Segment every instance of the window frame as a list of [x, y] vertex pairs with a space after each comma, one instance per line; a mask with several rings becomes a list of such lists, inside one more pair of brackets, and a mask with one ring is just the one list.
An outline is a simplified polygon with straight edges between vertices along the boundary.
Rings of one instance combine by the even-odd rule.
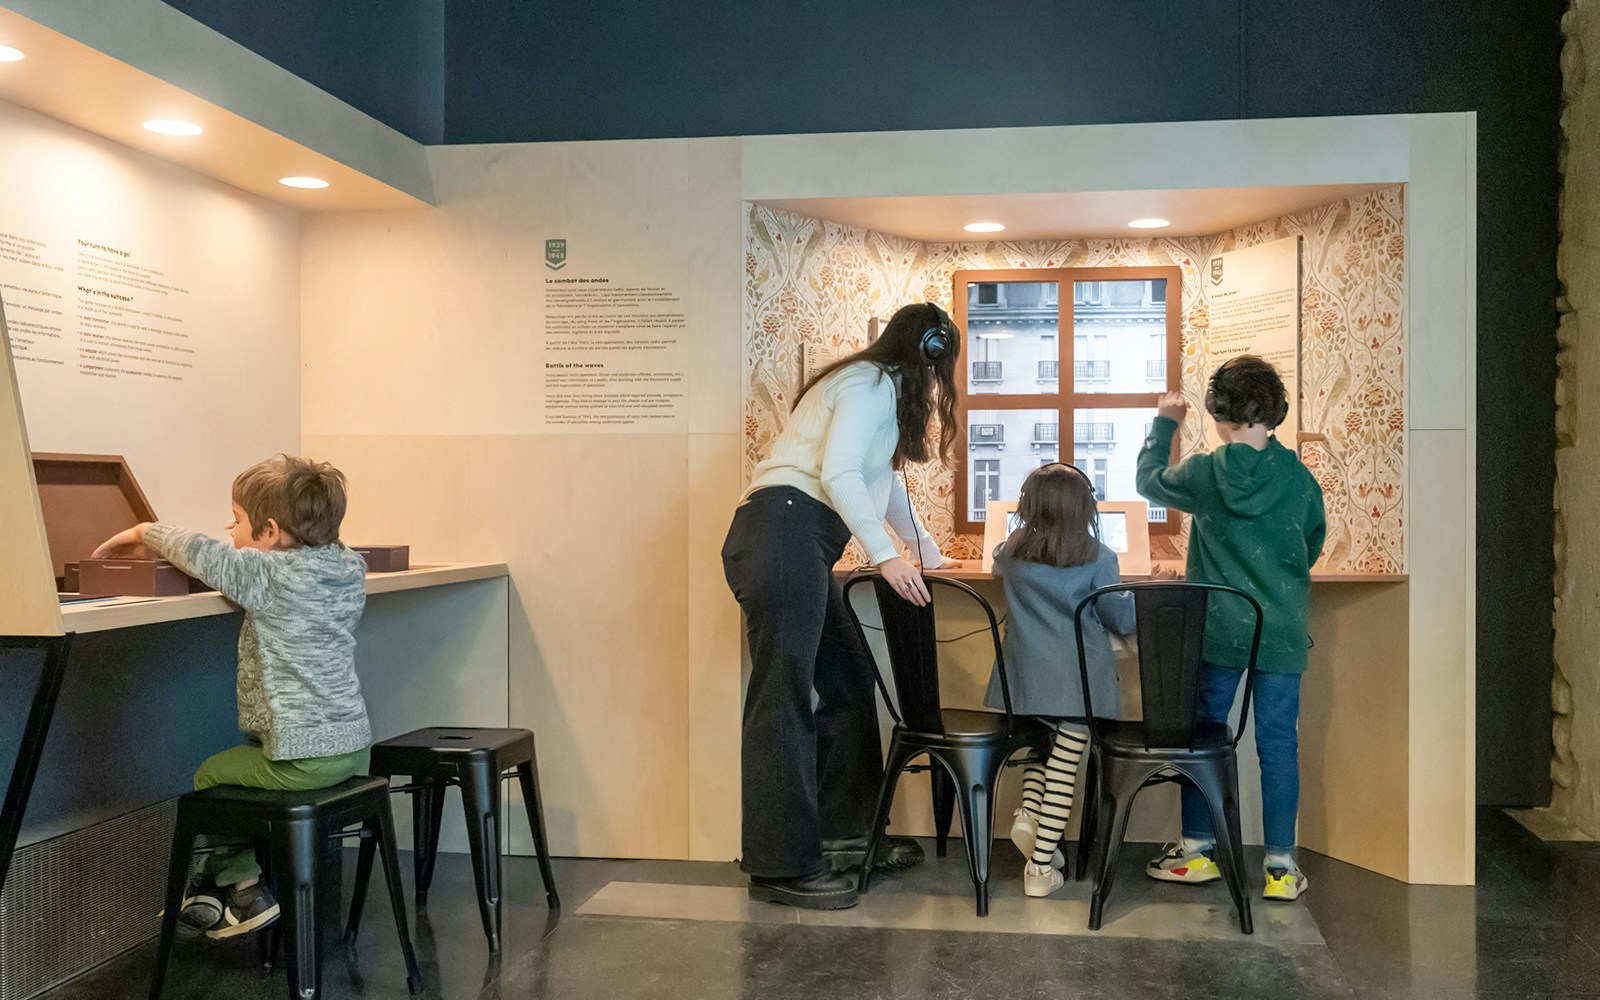
[[[956, 374], [959, 396], [956, 408], [961, 459], [955, 471], [959, 509], [954, 511], [956, 531], [964, 534], [983, 533], [984, 523], [970, 518], [971, 474], [972, 456], [967, 427], [970, 410], [1055, 410], [1059, 426], [1075, 427], [1076, 411], [1099, 409], [1154, 409], [1163, 393], [1181, 388], [1181, 334], [1182, 271], [1178, 266], [1039, 268], [960, 270], [951, 274], [952, 300], [951, 316], [963, 335], [962, 361]], [[1166, 387], [1159, 393], [1113, 393], [1077, 392], [1075, 378], [1058, 377], [1054, 392], [1019, 394], [984, 393], [973, 396], [969, 382], [971, 338], [967, 330], [969, 286], [973, 284], [1054, 282], [1057, 286], [1058, 326], [1055, 335], [1058, 372], [1073, 373], [1076, 349], [1075, 286], [1080, 281], [1165, 280]], [[1180, 518], [1169, 515], [1165, 522], [1150, 522], [1151, 535], [1175, 535], [1180, 528]], [[1060, 441], [1058, 436], [1059, 455], [1073, 455], [1077, 440]], [[1179, 443], [1175, 436], [1172, 459], [1177, 459]]]

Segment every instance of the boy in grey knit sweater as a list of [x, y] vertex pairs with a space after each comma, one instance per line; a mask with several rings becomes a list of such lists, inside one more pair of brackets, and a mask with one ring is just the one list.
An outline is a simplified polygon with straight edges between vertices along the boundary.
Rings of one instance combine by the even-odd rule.
[[[331, 786], [367, 770], [371, 733], [354, 663], [354, 632], [365, 603], [365, 562], [338, 541], [346, 504], [345, 478], [331, 465], [281, 455], [243, 471], [232, 484], [231, 543], [162, 523], [143, 523], [113, 537], [96, 550], [95, 557], [150, 550], [222, 593], [245, 610], [238, 645], [238, 720], [244, 743], [206, 759], [195, 775], [194, 788], [230, 785], [282, 790], [304, 790]], [[263, 884], [253, 848], [218, 847], [185, 895], [181, 926], [219, 940], [258, 929], [276, 921], [280, 909]]]

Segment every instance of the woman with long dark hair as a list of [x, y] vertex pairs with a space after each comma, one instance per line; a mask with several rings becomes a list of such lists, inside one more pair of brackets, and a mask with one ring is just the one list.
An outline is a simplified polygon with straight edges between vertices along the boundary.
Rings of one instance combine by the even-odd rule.
[[[770, 457], [758, 466], [722, 549], [726, 578], [746, 615], [752, 669], [743, 715], [743, 869], [750, 877], [751, 898], [818, 909], [840, 909], [856, 904], [855, 882], [842, 873], [863, 860], [883, 768], [871, 664], [850, 621], [833, 568], [853, 534], [897, 594], [920, 607], [931, 599], [917, 567], [900, 553], [884, 524], [886, 520], [929, 570], [947, 562], [913, 514], [899, 469], [937, 455], [946, 462], [955, 436], [955, 373], [962, 337], [944, 310], [926, 302], [899, 309], [874, 344], [825, 368], [804, 386]], [[887, 838], [877, 856], [879, 868], [905, 868], [922, 860], [921, 847], [908, 838]]]

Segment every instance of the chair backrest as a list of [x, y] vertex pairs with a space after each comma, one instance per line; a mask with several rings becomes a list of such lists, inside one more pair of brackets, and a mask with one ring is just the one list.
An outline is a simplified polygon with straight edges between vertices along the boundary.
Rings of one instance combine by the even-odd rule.
[[[873, 666], [879, 689], [893, 718], [910, 729], [921, 733], [944, 734], [940, 687], [935, 602], [919, 607], [902, 598], [878, 573], [854, 575], [844, 586], [845, 602], [861, 642]], [[850, 600], [851, 589], [872, 581], [895, 688], [894, 697], [888, 691], [857, 612]], [[1012, 722], [1009, 688], [1005, 672], [999, 627], [992, 606], [973, 588], [961, 582], [937, 577], [924, 577], [932, 595], [944, 588], [961, 592], [975, 602], [985, 614], [994, 648], [1008, 725]]]
[[[33, 693], [27, 699], [29, 708], [18, 733], [0, 732], [0, 752], [11, 758], [10, 775], [0, 807], [0, 892], [3, 890], [26, 807], [40, 760], [62, 682], [72, 634], [51, 637], [22, 637], [0, 636], [0, 670], [7, 675], [0, 684], [0, 690], [11, 692], [33, 686]], [[37, 682], [12, 683], [12, 671], [18, 667], [31, 668], [36, 666]]]
[[1095, 726], [1083, 632], [1083, 615], [1106, 595], [1132, 593], [1135, 605], [1141, 699], [1145, 745], [1151, 748], [1184, 748], [1193, 746], [1196, 720], [1196, 703], [1209, 599], [1215, 595], [1235, 595], [1247, 602], [1255, 614], [1254, 631], [1246, 675], [1243, 712], [1235, 745], [1244, 731], [1251, 701], [1262, 625], [1262, 611], [1257, 601], [1240, 589], [1220, 585], [1180, 582], [1158, 582], [1115, 585], [1099, 589], [1086, 596], [1075, 609], [1074, 623], [1079, 654], [1079, 666], [1092, 736]]

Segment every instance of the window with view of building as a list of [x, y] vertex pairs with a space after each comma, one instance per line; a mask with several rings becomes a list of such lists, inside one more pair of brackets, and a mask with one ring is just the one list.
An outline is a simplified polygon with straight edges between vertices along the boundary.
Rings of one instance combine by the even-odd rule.
[[[1179, 269], [1172, 267], [960, 272], [953, 275], [955, 318], [966, 334], [959, 413], [966, 440], [966, 460], [958, 474], [961, 494], [971, 498], [957, 528], [971, 532], [981, 527], [989, 500], [1016, 500], [1023, 478], [1036, 467], [1068, 456], [1090, 477], [1101, 500], [1139, 500], [1135, 483], [1136, 461], [1161, 394], [1177, 388]], [[1177, 529], [1163, 510], [1151, 509], [1152, 530], [1158, 533]]]

